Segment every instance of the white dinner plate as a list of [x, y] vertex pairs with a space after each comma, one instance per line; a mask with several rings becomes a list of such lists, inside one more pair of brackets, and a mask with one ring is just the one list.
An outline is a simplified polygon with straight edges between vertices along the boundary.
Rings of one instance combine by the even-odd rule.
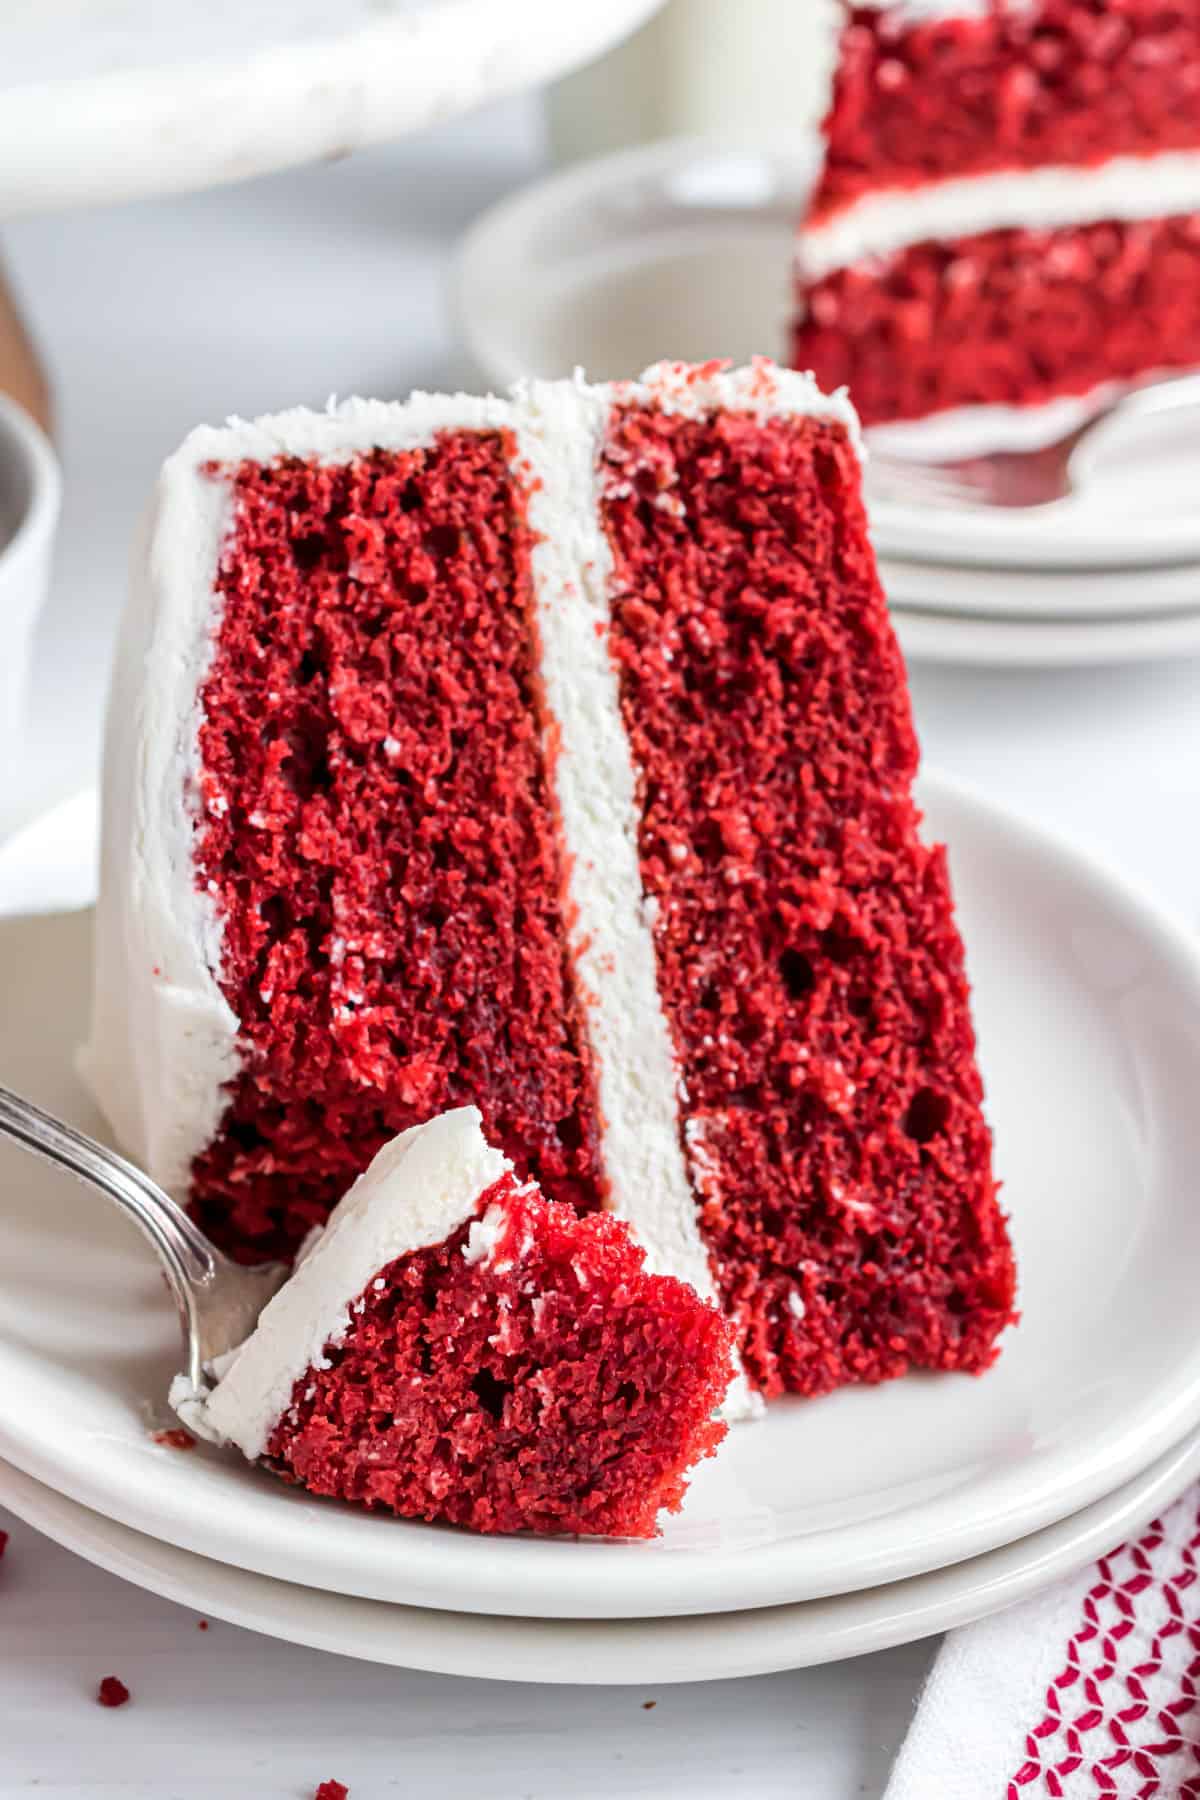
[[0, 1463], [0, 1503], [54, 1540], [119, 1577], [202, 1613], [288, 1641], [377, 1663], [469, 1677], [568, 1684], [659, 1684], [752, 1676], [875, 1652], [964, 1624], [1022, 1600], [1136, 1534], [1200, 1474], [1200, 1437], [1194, 1434], [1131, 1482], [1069, 1518], [985, 1555], [911, 1579], [838, 1597], [730, 1613], [667, 1619], [579, 1620], [490, 1617], [351, 1598], [252, 1573], [175, 1548], [80, 1506], [11, 1467]]
[[[1200, 1420], [1200, 1335], [1195, 1328], [1195, 1269], [1200, 1259], [1200, 952], [1192, 937], [1090, 861], [954, 787], [930, 778], [922, 789], [932, 831], [949, 840], [976, 995], [983, 1063], [1020, 1268], [1023, 1319], [986, 1377], [931, 1376], [772, 1406], [764, 1423], [735, 1428], [718, 1457], [698, 1473], [683, 1514], [652, 1544], [494, 1539], [374, 1517], [290, 1490], [230, 1454], [162, 1449], [146, 1429], [178, 1359], [173, 1316], [149, 1252], [106, 1203], [10, 1146], [0, 1153], [0, 1454], [39, 1480], [135, 1529], [258, 1572], [344, 1592], [457, 1610], [540, 1616], [613, 1617], [713, 1612], [849, 1592], [974, 1556], [1065, 1517], [1133, 1477]], [[99, 1128], [71, 1072], [71, 1051], [82, 1035], [88, 983], [89, 919], [80, 914], [0, 919], [0, 1077], [85, 1125]]]
[[[746, 360], [755, 353], [786, 357], [794, 233], [812, 183], [812, 165], [793, 145], [734, 150], [700, 140], [670, 140], [584, 162], [532, 185], [488, 211], [460, 248], [454, 279], [455, 306], [466, 341], [486, 377], [498, 387], [525, 375], [562, 376], [582, 365], [594, 378], [626, 378], [660, 358]], [[1108, 455], [1081, 496], [1042, 509], [951, 509], [872, 502], [873, 536], [881, 553], [959, 564], [1052, 568], [1143, 566], [1200, 561], [1200, 509], [1195, 503], [1199, 447], [1164, 431], [1154, 457]], [[1049, 440], [1079, 409], [1069, 402], [1050, 413], [1006, 413], [1004, 435]], [[907, 448], [935, 459], [944, 452], [945, 421], [903, 428]]]

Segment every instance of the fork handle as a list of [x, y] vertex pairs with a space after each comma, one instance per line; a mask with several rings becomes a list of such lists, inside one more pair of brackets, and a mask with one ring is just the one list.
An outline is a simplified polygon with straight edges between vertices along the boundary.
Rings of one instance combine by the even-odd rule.
[[17, 1143], [105, 1194], [138, 1226], [157, 1252], [178, 1311], [185, 1339], [190, 1344], [196, 1341], [195, 1284], [212, 1280], [216, 1268], [212, 1247], [176, 1202], [139, 1169], [92, 1138], [57, 1119], [18, 1094], [0, 1085], [0, 1135]]

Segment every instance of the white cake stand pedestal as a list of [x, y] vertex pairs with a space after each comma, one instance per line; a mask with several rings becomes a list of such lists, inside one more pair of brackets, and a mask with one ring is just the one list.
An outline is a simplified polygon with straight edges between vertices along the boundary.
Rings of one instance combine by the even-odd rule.
[[91, 204], [218, 184], [353, 150], [440, 122], [479, 103], [546, 81], [599, 55], [651, 16], [662, 0], [23, 0], [0, 19], [0, 217], [69, 204]]
[[[644, 22], [662, 0], [23, 0], [0, 19], [0, 218], [67, 205], [92, 205], [225, 183], [312, 160], [333, 157], [440, 122], [483, 102], [551, 79], [596, 57]], [[37, 393], [42, 384], [0, 276], [0, 389]]]

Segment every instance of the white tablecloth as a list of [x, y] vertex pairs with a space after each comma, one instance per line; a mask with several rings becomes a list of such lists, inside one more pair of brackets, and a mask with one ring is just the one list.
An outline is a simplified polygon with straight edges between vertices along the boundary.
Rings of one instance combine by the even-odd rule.
[[[14, 1538], [0, 1572], [0, 1800], [34, 1790], [55, 1800], [217, 1800], [218, 1795], [303, 1797], [328, 1775], [348, 1782], [354, 1800], [438, 1792], [448, 1800], [583, 1800], [583, 1796], [877, 1800], [933, 1647], [920, 1645], [821, 1671], [661, 1691], [516, 1688], [381, 1670], [296, 1649], [218, 1625], [200, 1633], [191, 1615], [93, 1570], [10, 1520]], [[393, 150], [203, 196], [25, 221], [8, 229], [7, 250], [57, 380], [68, 491], [55, 588], [40, 641], [23, 806], [30, 813], [94, 777], [102, 697], [130, 532], [159, 462], [194, 422], [358, 391], [383, 395], [470, 379], [458, 363], [442, 293], [447, 250], [476, 212], [541, 165], [534, 109], [514, 104]], [[917, 711], [929, 760], [1107, 853], [1200, 923], [1200, 664], [1071, 674], [915, 671]], [[129, 1683], [135, 1703], [112, 1713], [93, 1705], [95, 1682], [111, 1672]]]

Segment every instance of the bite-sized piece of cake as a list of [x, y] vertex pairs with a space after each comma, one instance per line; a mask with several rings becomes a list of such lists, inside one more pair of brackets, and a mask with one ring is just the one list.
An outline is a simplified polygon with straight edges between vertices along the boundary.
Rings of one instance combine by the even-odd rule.
[[731, 1316], [752, 1386], [810, 1394], [919, 1367], [982, 1370], [1013, 1310], [1013, 1263], [993, 1184], [963, 963], [943, 853], [923, 844], [911, 791], [918, 757], [901, 662], [866, 532], [854, 412], [804, 376], [761, 362], [745, 370], [665, 364], [630, 384], [530, 383], [508, 400], [420, 396], [400, 406], [359, 403], [194, 433], [163, 472], [118, 661], [107, 756], [94, 1020], [85, 1068], [122, 1141], [222, 1244], [249, 1258], [292, 1251], [392, 1135], [467, 1102], [517, 1171], [583, 1214], [608, 1207], [629, 1221], [653, 1271], [680, 1276]]
[[[814, 0], [811, 9], [812, 55], [827, 72], [824, 95], [803, 127], [821, 134], [822, 172], [799, 235], [793, 359], [826, 383], [847, 382], [866, 424], [909, 419], [948, 409], [1025, 407], [1200, 363], [1200, 0]], [[996, 428], [992, 413], [964, 424]]]
[[714, 1307], [674, 1278], [649, 1275], [624, 1223], [605, 1213], [583, 1217], [540, 1196], [484, 1138], [476, 1109], [464, 1108], [412, 1129], [384, 1148], [338, 1206], [206, 1399], [196, 1400], [181, 1377], [171, 1397], [192, 1428], [242, 1451], [313, 1492], [411, 1518], [446, 1521], [480, 1531], [653, 1536], [659, 1510], [679, 1510], [690, 1465], [713, 1452], [727, 1429], [713, 1417], [731, 1378], [732, 1330]]

